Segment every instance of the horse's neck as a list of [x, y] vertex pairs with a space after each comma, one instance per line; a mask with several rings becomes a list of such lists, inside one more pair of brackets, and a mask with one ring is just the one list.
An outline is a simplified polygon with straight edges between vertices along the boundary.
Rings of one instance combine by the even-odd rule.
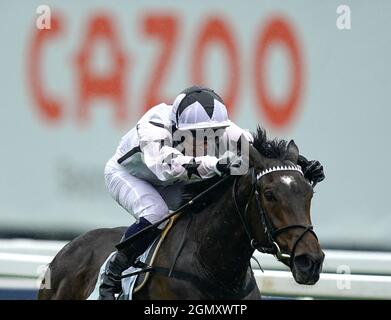
[[231, 193], [232, 187], [229, 187], [221, 198], [219, 197], [217, 203], [208, 207], [204, 211], [199, 213], [197, 218], [196, 235], [198, 245], [196, 253], [198, 260], [197, 267], [202, 274], [210, 280], [213, 279], [218, 283], [225, 283], [230, 284], [241, 283], [247, 272], [250, 259], [254, 250], [251, 248], [249, 239], [243, 228], [238, 215], [234, 208]]

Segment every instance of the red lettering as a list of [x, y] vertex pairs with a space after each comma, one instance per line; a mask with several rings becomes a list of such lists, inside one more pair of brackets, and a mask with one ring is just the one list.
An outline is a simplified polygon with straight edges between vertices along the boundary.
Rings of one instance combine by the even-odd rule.
[[44, 44], [50, 39], [56, 37], [62, 30], [62, 24], [59, 17], [53, 15], [51, 21], [51, 30], [34, 28], [34, 33], [30, 49], [27, 56], [27, 72], [28, 81], [32, 91], [32, 97], [35, 103], [39, 107], [39, 112], [43, 117], [45, 119], [52, 123], [56, 122], [61, 118], [63, 111], [61, 103], [58, 98], [55, 97], [49, 93], [45, 93], [43, 87], [43, 82], [41, 73], [42, 67], [42, 60]]
[[[78, 108], [78, 119], [85, 122], [87, 115], [88, 105], [91, 99], [99, 97], [108, 98], [112, 100], [115, 106], [115, 118], [118, 123], [122, 122], [126, 119], [127, 113], [126, 108], [125, 85], [126, 58], [120, 46], [111, 18], [102, 14], [94, 17], [89, 24], [85, 38], [82, 42], [82, 47], [77, 56], [77, 62], [76, 62], [79, 81], [77, 88], [79, 90], [77, 106]], [[94, 73], [89, 63], [93, 57], [92, 49], [95, 42], [100, 39], [103, 39], [110, 50], [113, 64], [111, 71], [103, 75]]]
[[222, 96], [229, 112], [234, 105], [237, 97], [239, 87], [240, 75], [238, 54], [232, 34], [224, 21], [215, 17], [209, 20], [202, 28], [194, 49], [192, 53], [192, 61], [191, 65], [192, 71], [192, 81], [196, 84], [205, 84], [203, 64], [207, 50], [212, 44], [219, 44], [225, 49], [228, 59], [228, 66], [226, 76], [228, 80], [228, 84], [223, 92]]
[[172, 58], [176, 42], [177, 42], [178, 26], [176, 18], [172, 16], [158, 15], [153, 15], [145, 18], [144, 23], [144, 33], [149, 36], [157, 38], [161, 43], [161, 50], [156, 63], [151, 72], [150, 80], [147, 85], [144, 99], [145, 103], [144, 107], [144, 111], [146, 111], [151, 107], [163, 101], [171, 101], [168, 99], [161, 98], [160, 88], [166, 74]]
[[[276, 127], [280, 128], [288, 124], [292, 119], [294, 114], [298, 107], [303, 81], [302, 62], [299, 47], [296, 38], [293, 33], [292, 28], [283, 18], [275, 17], [266, 26], [257, 44], [256, 48], [254, 68], [254, 75], [256, 96], [259, 104], [269, 122]], [[278, 102], [271, 100], [266, 88], [266, 62], [265, 57], [267, 52], [274, 44], [279, 42], [285, 46], [291, 58], [292, 70], [292, 85], [284, 101]]]
[[[276, 128], [286, 127], [290, 123], [297, 112], [303, 88], [303, 66], [300, 48], [292, 27], [284, 18], [274, 16], [264, 27], [255, 44], [255, 53], [252, 67], [256, 101], [266, 121]], [[81, 45], [76, 55], [75, 72], [78, 80], [75, 85], [76, 95], [77, 119], [84, 122], [88, 117], [91, 100], [97, 98], [111, 99], [113, 106], [114, 118], [117, 123], [123, 123], [127, 118], [126, 100], [128, 91], [126, 79], [128, 68], [125, 54], [121, 47], [113, 17], [101, 12], [89, 20], [84, 37], [80, 39]], [[226, 59], [226, 73], [218, 76], [226, 78], [223, 90], [215, 89], [222, 94], [231, 115], [238, 96], [241, 77], [238, 50], [230, 25], [219, 17], [213, 16], [200, 25], [200, 30], [190, 54], [190, 80], [192, 84], [207, 85], [207, 71], [204, 65], [211, 51], [215, 48], [222, 48], [222, 54]], [[177, 47], [180, 27], [176, 16], [157, 13], [145, 16], [142, 22], [143, 32], [145, 36], [159, 42], [159, 48], [148, 79], [143, 96], [144, 101], [143, 112], [162, 101], [171, 101], [162, 97], [161, 88], [168, 74]], [[27, 78], [35, 105], [43, 118], [52, 123], [57, 123], [65, 112], [64, 103], [60, 97], [45, 89], [45, 84], [42, 73], [44, 69], [44, 51], [53, 39], [63, 32], [63, 24], [57, 15], [52, 15], [51, 30], [33, 28], [33, 35], [27, 60]], [[281, 44], [289, 56], [291, 67], [288, 73], [292, 81], [282, 101], [273, 99], [267, 87], [267, 53], [275, 44]], [[110, 70], [104, 73], [98, 72], [90, 62], [94, 60], [94, 47], [102, 43], [109, 49]], [[188, 44], [194, 40], [185, 39]]]

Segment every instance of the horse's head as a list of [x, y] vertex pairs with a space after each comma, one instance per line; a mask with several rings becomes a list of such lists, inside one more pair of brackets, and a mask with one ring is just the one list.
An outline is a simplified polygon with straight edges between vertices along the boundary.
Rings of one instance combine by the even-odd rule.
[[[310, 213], [311, 200], [313, 195], [313, 189], [311, 185], [304, 177], [297, 163], [299, 151], [292, 139], [287, 146], [284, 141], [267, 141], [265, 132], [258, 131], [258, 136], [255, 137], [254, 146], [250, 146], [249, 152], [251, 169], [246, 177], [252, 181], [252, 200], [245, 217], [251, 233], [254, 239], [253, 246], [261, 251], [272, 253], [283, 263], [289, 266], [296, 281], [301, 284], [314, 284], [318, 281], [324, 257], [316, 235], [312, 229]], [[259, 137], [262, 132], [265, 137]]]

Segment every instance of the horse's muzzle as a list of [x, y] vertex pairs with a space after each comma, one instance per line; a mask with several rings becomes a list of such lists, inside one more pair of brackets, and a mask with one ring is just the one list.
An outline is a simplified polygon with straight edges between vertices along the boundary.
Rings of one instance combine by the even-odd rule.
[[324, 253], [315, 255], [313, 254], [305, 254], [299, 255], [294, 257], [292, 268], [292, 273], [294, 277], [296, 282], [300, 284], [312, 285], [316, 283], [319, 279], [320, 274], [322, 266], [324, 259]]

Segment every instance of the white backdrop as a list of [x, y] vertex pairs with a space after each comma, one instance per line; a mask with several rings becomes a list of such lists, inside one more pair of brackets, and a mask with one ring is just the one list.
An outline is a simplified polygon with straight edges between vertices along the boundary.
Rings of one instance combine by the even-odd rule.
[[[233, 120], [243, 127], [254, 130], [257, 123], [263, 124], [272, 136], [294, 138], [302, 153], [323, 163], [327, 179], [317, 186], [312, 211], [313, 223], [322, 242], [329, 245], [391, 247], [391, 211], [388, 205], [391, 154], [389, 146], [390, 94], [390, 70], [391, 42], [389, 38], [391, 1], [344, 1], [351, 8], [352, 30], [339, 30], [336, 26], [338, 1], [213, 1], [200, 5], [200, 1], [149, 1], [145, 3], [118, 1], [45, 1], [52, 10], [52, 30], [39, 31], [35, 25], [39, 1], [1, 1], [0, 6], [0, 85], [1, 95], [0, 122], [1, 161], [0, 198], [0, 230], [49, 230], [82, 231], [97, 227], [130, 224], [131, 218], [108, 196], [103, 181], [103, 168], [123, 134], [135, 123], [150, 100], [169, 102], [182, 89], [196, 81], [213, 87], [232, 103], [230, 113]], [[47, 112], [45, 107], [50, 100], [59, 101], [59, 114]], [[258, 95], [265, 91], [273, 104], [271, 113], [266, 112], [266, 103]], [[291, 101], [292, 113], [282, 110], [279, 102]], [[256, 86], [261, 74], [265, 78], [263, 91]], [[263, 50], [262, 38], [270, 45], [264, 56], [258, 52]], [[86, 53], [84, 68], [77, 56]], [[196, 58], [203, 52], [196, 47], [205, 49], [198, 66]], [[83, 93], [92, 99], [80, 103]], [[80, 111], [84, 105], [87, 111], [84, 117]], [[116, 118], [116, 109], [125, 112]], [[266, 38], [269, 30], [276, 38]], [[287, 98], [291, 89], [295, 97]], [[83, 70], [89, 70], [82, 81]], [[91, 55], [84, 50], [89, 46]], [[88, 81], [89, 76], [98, 82]]]

